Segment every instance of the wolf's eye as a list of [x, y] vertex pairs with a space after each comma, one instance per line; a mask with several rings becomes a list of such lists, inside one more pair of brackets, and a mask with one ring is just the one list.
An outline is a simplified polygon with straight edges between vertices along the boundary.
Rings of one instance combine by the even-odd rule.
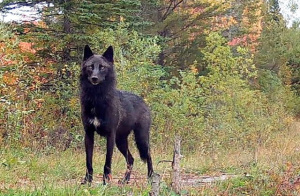
[[104, 71], [105, 69], [105, 67], [103, 65], [100, 69], [100, 71]]
[[86, 69], [93, 70], [94, 66], [93, 64], [86, 67], [88, 68]]

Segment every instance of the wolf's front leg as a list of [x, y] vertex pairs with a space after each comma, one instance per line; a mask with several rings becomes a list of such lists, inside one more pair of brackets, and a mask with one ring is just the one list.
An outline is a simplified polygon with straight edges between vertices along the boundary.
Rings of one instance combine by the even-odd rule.
[[111, 181], [112, 180], [111, 167], [111, 163], [113, 152], [115, 141], [115, 134], [114, 132], [110, 134], [109, 134], [106, 139], [107, 139], [107, 146], [106, 159], [104, 167], [103, 182], [105, 184]]
[[86, 171], [86, 175], [83, 180], [81, 184], [91, 183], [93, 179], [93, 173], [92, 160], [93, 156], [94, 140], [94, 131], [88, 132], [86, 131], [85, 137], [85, 141], [86, 159], [86, 166], [87, 170]]

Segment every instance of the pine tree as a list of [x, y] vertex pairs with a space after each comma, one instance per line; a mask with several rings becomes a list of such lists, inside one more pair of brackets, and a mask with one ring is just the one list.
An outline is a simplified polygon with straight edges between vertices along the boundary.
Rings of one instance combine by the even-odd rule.
[[154, 35], [158, 35], [161, 39], [162, 51], [159, 56], [158, 63], [163, 66], [172, 66], [183, 70], [196, 61], [200, 62], [203, 56], [198, 48], [205, 46], [205, 37], [207, 33], [211, 29], [214, 24], [212, 22], [214, 18], [224, 11], [222, 8], [222, 4], [218, 2], [204, 1], [194, 0], [196, 1], [170, 0], [153, 0], [149, 2], [142, 1], [142, 5], [145, 5], [144, 17], [153, 24], [144, 32]]
[[33, 7], [41, 6], [40, 10], [42, 22], [46, 25], [34, 25], [31, 23], [23, 23], [19, 25], [23, 28], [30, 29], [29, 31], [22, 31], [20, 32], [30, 39], [33, 37], [43, 44], [38, 46], [39, 50], [39, 54], [44, 57], [54, 52], [56, 56], [58, 55], [62, 61], [78, 61], [81, 57], [81, 50], [84, 44], [88, 43], [91, 35], [96, 31], [107, 28], [115, 28], [121, 20], [129, 23], [129, 27], [136, 28], [143, 23], [139, 15], [140, 11], [140, 4], [139, 0], [132, 0], [128, 1], [124, 0], [115, 0], [111, 1], [107, 0], [85, 0], [81, 1], [77, 0], [66, 0], [52, 1], [50, 4], [48, 0], [26, 1], [17, 1], [7, 0], [0, 3], [0, 11], [3, 12], [11, 11], [22, 6]]

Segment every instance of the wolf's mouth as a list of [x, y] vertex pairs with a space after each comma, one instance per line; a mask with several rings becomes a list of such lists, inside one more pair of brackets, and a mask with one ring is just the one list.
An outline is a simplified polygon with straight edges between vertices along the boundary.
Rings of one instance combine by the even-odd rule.
[[88, 78], [89, 82], [93, 85], [98, 85], [101, 81], [98, 79], [96, 79]]
[[101, 82], [91, 82], [92, 85], [97, 85]]

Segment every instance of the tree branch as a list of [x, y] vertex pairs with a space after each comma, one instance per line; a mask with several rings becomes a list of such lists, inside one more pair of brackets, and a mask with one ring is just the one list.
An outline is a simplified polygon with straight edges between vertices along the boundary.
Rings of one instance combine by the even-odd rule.
[[[180, 4], [184, 1], [182, 0], [181, 0], [176, 3], [175, 2], [177, 0], [170, 0], [170, 3], [166, 11], [163, 15], [161, 21], [163, 21], [176, 9], [179, 5]], [[171, 7], [174, 2], [174, 6], [171, 8]]]

